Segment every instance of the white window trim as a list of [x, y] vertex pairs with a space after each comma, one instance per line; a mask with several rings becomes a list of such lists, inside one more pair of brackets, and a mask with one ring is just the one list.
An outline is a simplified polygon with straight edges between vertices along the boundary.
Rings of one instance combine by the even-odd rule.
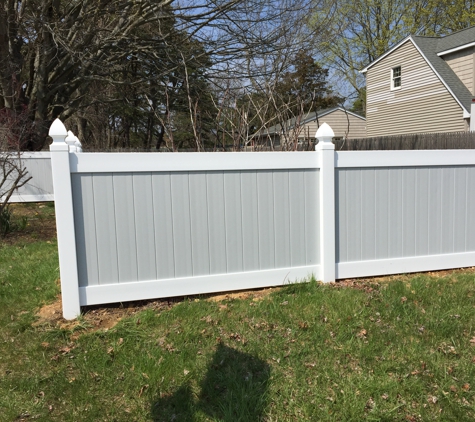
[[[402, 86], [402, 67], [400, 66], [396, 66], [391, 69], [390, 78], [391, 76], [390, 84], [391, 82], [391, 90], [400, 90]], [[400, 73], [399, 79], [401, 80], [401, 84], [397, 87], [394, 86], [394, 78], [395, 80], [394, 74], [394, 70], [396, 69], [398, 68], [401, 70]]]

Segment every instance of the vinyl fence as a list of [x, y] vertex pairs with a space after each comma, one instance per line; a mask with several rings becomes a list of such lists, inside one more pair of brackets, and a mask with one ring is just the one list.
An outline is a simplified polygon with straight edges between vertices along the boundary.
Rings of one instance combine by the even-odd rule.
[[335, 152], [331, 139], [333, 134], [328, 125], [322, 125], [317, 134], [320, 140], [315, 152], [243, 153], [120, 153], [81, 153], [64, 142], [67, 131], [58, 119], [49, 130], [54, 142], [51, 147], [64, 317], [74, 319], [80, 312], [80, 306], [96, 304], [273, 286], [303, 279], [311, 275], [324, 282], [345, 278], [475, 266], [475, 151], [367, 151]]
[[[20, 156], [20, 165], [27, 168], [29, 178], [31, 175], [31, 179], [28, 183], [16, 190], [14, 194], [10, 198], [9, 202], [34, 202], [53, 201], [54, 199], [50, 151], [46, 152], [22, 152]], [[8, 190], [8, 186], [6, 184], [4, 191]]]

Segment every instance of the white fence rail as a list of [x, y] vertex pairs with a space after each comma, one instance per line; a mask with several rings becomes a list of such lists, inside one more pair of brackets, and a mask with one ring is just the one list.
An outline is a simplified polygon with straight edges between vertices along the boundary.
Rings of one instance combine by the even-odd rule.
[[423, 271], [475, 265], [475, 150], [433, 151], [376, 151], [334, 152], [331, 128], [324, 124], [319, 130], [317, 152], [112, 154], [81, 153], [64, 142], [66, 130], [59, 120], [51, 128], [51, 150], [64, 314], [65, 318], [75, 318], [83, 305], [273, 286], [314, 275], [321, 280]]

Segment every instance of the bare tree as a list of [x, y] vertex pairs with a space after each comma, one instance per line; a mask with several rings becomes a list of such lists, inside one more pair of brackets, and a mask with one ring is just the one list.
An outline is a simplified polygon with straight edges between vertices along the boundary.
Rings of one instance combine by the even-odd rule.
[[9, 201], [14, 193], [31, 179], [22, 159], [22, 155], [21, 150], [23, 141], [28, 132], [28, 126], [23, 123], [24, 117], [21, 115], [17, 116], [13, 115], [4, 109], [0, 114], [0, 237], [3, 237], [11, 228], [11, 213], [9, 207]]

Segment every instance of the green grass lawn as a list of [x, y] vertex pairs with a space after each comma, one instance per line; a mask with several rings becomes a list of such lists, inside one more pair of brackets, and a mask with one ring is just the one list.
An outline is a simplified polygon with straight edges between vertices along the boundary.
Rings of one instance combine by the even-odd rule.
[[55, 240], [23, 241], [0, 245], [0, 421], [259, 421], [473, 421], [475, 416], [475, 274], [469, 270], [448, 272], [442, 277], [424, 275], [394, 277], [387, 281], [359, 281], [354, 288], [313, 282], [289, 285], [266, 296], [259, 295], [215, 301], [195, 297], [178, 301], [173, 306], [147, 309], [125, 317], [113, 328], [93, 330], [86, 315], [68, 329], [58, 324], [35, 324], [38, 308], [54, 301], [59, 290], [57, 253]]

